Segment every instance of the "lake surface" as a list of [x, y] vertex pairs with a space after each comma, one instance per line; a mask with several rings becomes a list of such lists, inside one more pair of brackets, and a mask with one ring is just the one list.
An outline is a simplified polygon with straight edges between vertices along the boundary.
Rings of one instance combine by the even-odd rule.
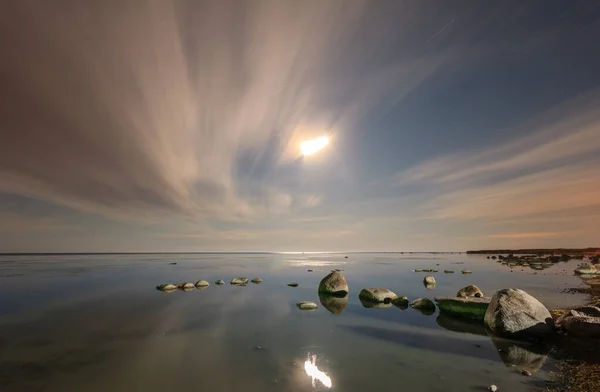
[[[410, 308], [364, 308], [357, 296], [363, 287], [385, 287], [412, 300], [420, 297], [451, 296], [468, 284], [477, 284], [487, 297], [503, 287], [521, 288], [542, 301], [548, 308], [574, 306], [585, 302], [586, 296], [561, 293], [562, 289], [582, 285], [572, 272], [578, 261], [557, 264], [542, 271], [504, 266], [479, 255], [449, 254], [163, 254], [0, 256], [0, 391], [154, 391], [197, 390], [224, 391], [485, 391], [488, 385], [496, 384], [500, 391], [530, 391], [542, 388], [557, 357], [537, 348], [492, 340], [480, 326], [462, 323], [437, 314], [425, 315]], [[343, 269], [351, 290], [346, 301], [321, 301], [316, 291], [320, 280], [334, 268]], [[202, 278], [212, 283], [204, 290], [161, 292], [154, 287], [162, 283], [195, 282]], [[437, 268], [435, 289], [429, 290], [421, 283], [426, 273], [412, 272], [416, 268]], [[265, 282], [241, 287], [228, 284], [237, 276], [261, 277]], [[309, 312], [299, 310], [295, 304], [304, 300], [316, 302], [320, 309]], [[532, 378], [521, 375], [519, 368], [531, 368]], [[473, 270], [473, 275], [461, 275], [460, 269]], [[213, 284], [218, 278], [227, 282], [223, 287]], [[288, 282], [299, 282], [299, 288], [287, 287]], [[444, 274], [443, 269], [454, 269], [455, 274]]]

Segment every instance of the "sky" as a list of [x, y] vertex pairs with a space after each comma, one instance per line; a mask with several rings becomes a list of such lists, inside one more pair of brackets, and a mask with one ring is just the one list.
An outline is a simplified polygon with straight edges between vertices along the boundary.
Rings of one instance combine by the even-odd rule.
[[[463, 251], [467, 249], [600, 246], [600, 2], [591, 1], [386, 1], [338, 0], [276, 1], [58, 0], [54, 1], [10, 0], [0, 2], [0, 252], [383, 251]], [[299, 146], [304, 140], [327, 135], [330, 143], [320, 152], [304, 157]]]

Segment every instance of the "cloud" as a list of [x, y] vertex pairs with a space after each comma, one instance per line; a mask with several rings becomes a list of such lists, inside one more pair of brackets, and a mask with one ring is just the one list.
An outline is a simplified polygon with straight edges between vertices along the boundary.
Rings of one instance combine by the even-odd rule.
[[493, 234], [485, 236], [482, 238], [501, 239], [527, 239], [546, 238], [559, 237], [572, 236], [577, 234], [577, 232], [527, 232], [523, 233], [509, 233]]
[[[238, 185], [258, 170], [258, 163], [270, 156], [262, 170], [271, 173], [297, 155], [295, 141], [305, 134], [326, 129], [342, 133], [379, 103], [399, 100], [433, 72], [441, 59], [410, 52], [403, 59], [378, 63], [370, 60], [386, 53], [392, 43], [381, 38], [396, 28], [395, 18], [365, 10], [366, 1], [352, 1], [341, 8], [330, 2], [225, 2], [92, 2], [64, 1], [51, 4], [15, 2], [2, 7], [0, 45], [7, 60], [0, 64], [0, 181], [2, 191], [50, 201], [84, 211], [115, 216], [140, 216], [175, 213], [207, 217], [238, 218], [251, 216], [275, 203], [274, 213], [289, 207], [290, 199], [247, 198]], [[363, 37], [372, 57], [355, 50], [355, 37]], [[237, 162], [244, 153], [249, 159], [250, 174], [245, 174]], [[378, 28], [364, 30], [376, 19]]]
[[[596, 214], [600, 211], [600, 179], [600, 114], [594, 107], [600, 103], [600, 97], [597, 91], [561, 105], [543, 116], [533, 119], [525, 125], [531, 129], [524, 137], [520, 136], [503, 144], [465, 151], [423, 162], [398, 174], [390, 181], [393, 187], [400, 188], [411, 185], [419, 185], [421, 216], [428, 219], [479, 220], [503, 220], [517, 222], [526, 219], [538, 219], [565, 211], [590, 210]], [[558, 112], [562, 117], [556, 118]]]

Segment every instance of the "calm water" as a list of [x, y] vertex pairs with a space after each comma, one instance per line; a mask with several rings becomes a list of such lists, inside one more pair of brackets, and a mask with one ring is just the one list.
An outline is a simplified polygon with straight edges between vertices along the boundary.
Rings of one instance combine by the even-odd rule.
[[[561, 263], [543, 271], [510, 269], [484, 257], [448, 254], [348, 254], [283, 255], [229, 254], [0, 256], [0, 391], [150, 391], [199, 390], [222, 391], [484, 391], [493, 382], [502, 391], [530, 391], [542, 386], [556, 357], [532, 347], [491, 340], [481, 328], [439, 316], [395, 308], [369, 309], [362, 306], [357, 296], [362, 287], [382, 286], [411, 299], [455, 294], [457, 290], [469, 284], [477, 284], [487, 296], [504, 287], [519, 287], [540, 299], [547, 307], [573, 306], [584, 302], [586, 297], [560, 293], [562, 288], [582, 285], [571, 273], [577, 262]], [[317, 292], [318, 282], [333, 268], [343, 268], [351, 290], [348, 302], [325, 303], [334, 313], [322, 306]], [[155, 289], [159, 283], [195, 282], [201, 278], [212, 282], [208, 289], [166, 294]], [[262, 277], [264, 283], [245, 287], [213, 285], [216, 279], [229, 280], [235, 276]], [[421, 281], [426, 274], [411, 272], [415, 268], [436, 268], [437, 287], [429, 291]], [[301, 300], [315, 301], [321, 307], [313, 312], [302, 312], [294, 305]], [[533, 377], [523, 377], [513, 364], [532, 369]], [[474, 270], [472, 275], [459, 274], [464, 268]], [[299, 282], [298, 288], [286, 287], [288, 282]], [[454, 269], [456, 274], [443, 274], [443, 269]]]

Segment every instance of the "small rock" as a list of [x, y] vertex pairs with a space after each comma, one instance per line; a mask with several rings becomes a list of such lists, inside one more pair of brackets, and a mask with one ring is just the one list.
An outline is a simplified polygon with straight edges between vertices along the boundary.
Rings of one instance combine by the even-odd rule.
[[182, 289], [191, 289], [195, 288], [195, 285], [192, 283], [187, 282], [185, 283], [181, 283], [176, 285], [177, 288]]
[[459, 290], [456, 295], [458, 297], [482, 297], [484, 296], [482, 292], [477, 286], [473, 285], [469, 285]]
[[488, 391], [491, 392], [497, 392], [498, 390], [498, 389], [496, 385], [491, 385], [488, 387]]
[[422, 270], [420, 269], [414, 269], [413, 272], [422, 272]]
[[219, 279], [220, 280], [215, 281], [215, 284], [220, 285], [224, 285], [225, 283], [224, 281]]
[[392, 300], [392, 304], [397, 307], [403, 310], [407, 309], [409, 304], [408, 299], [406, 296], [401, 296]]
[[363, 288], [359, 294], [359, 298], [367, 300], [374, 302], [383, 302], [388, 303], [394, 300], [399, 297], [395, 293], [386, 288]]
[[196, 288], [197, 287], [208, 287], [210, 285], [208, 281], [204, 280], [200, 280], [195, 283]]
[[233, 285], [244, 285], [248, 283], [249, 279], [246, 277], [240, 277], [236, 278], [233, 278], [230, 283]]
[[170, 265], [177, 265], [177, 262], [171, 262]]
[[259, 284], [263, 282], [264, 281], [260, 278], [255, 278], [251, 280], [252, 283]]
[[314, 310], [318, 308], [318, 305], [312, 302], [306, 301], [302, 301], [296, 304], [299, 309], [304, 310]]
[[415, 309], [430, 310], [435, 310], [436, 307], [434, 303], [430, 300], [426, 298], [419, 298], [410, 303], [410, 306]]
[[424, 279], [424, 283], [427, 285], [435, 285], [436, 283], [436, 281], [434, 277], [432, 276], [426, 276]]
[[444, 273], [454, 273], [454, 271], [452, 270], [444, 270]]
[[286, 284], [291, 287], [298, 287], [299, 285], [298, 283], [294, 282]]
[[468, 270], [462, 270], [461, 273], [464, 274], [472, 274], [472, 271]]
[[313, 272], [313, 269], [308, 269], [307, 271], [309, 272]]
[[521, 373], [522, 374], [526, 376], [530, 376], [533, 374], [530, 371], [526, 370], [522, 370]]
[[156, 287], [156, 289], [162, 291], [169, 292], [173, 291], [177, 289], [177, 286], [176, 286], [172, 284], [161, 284]]

